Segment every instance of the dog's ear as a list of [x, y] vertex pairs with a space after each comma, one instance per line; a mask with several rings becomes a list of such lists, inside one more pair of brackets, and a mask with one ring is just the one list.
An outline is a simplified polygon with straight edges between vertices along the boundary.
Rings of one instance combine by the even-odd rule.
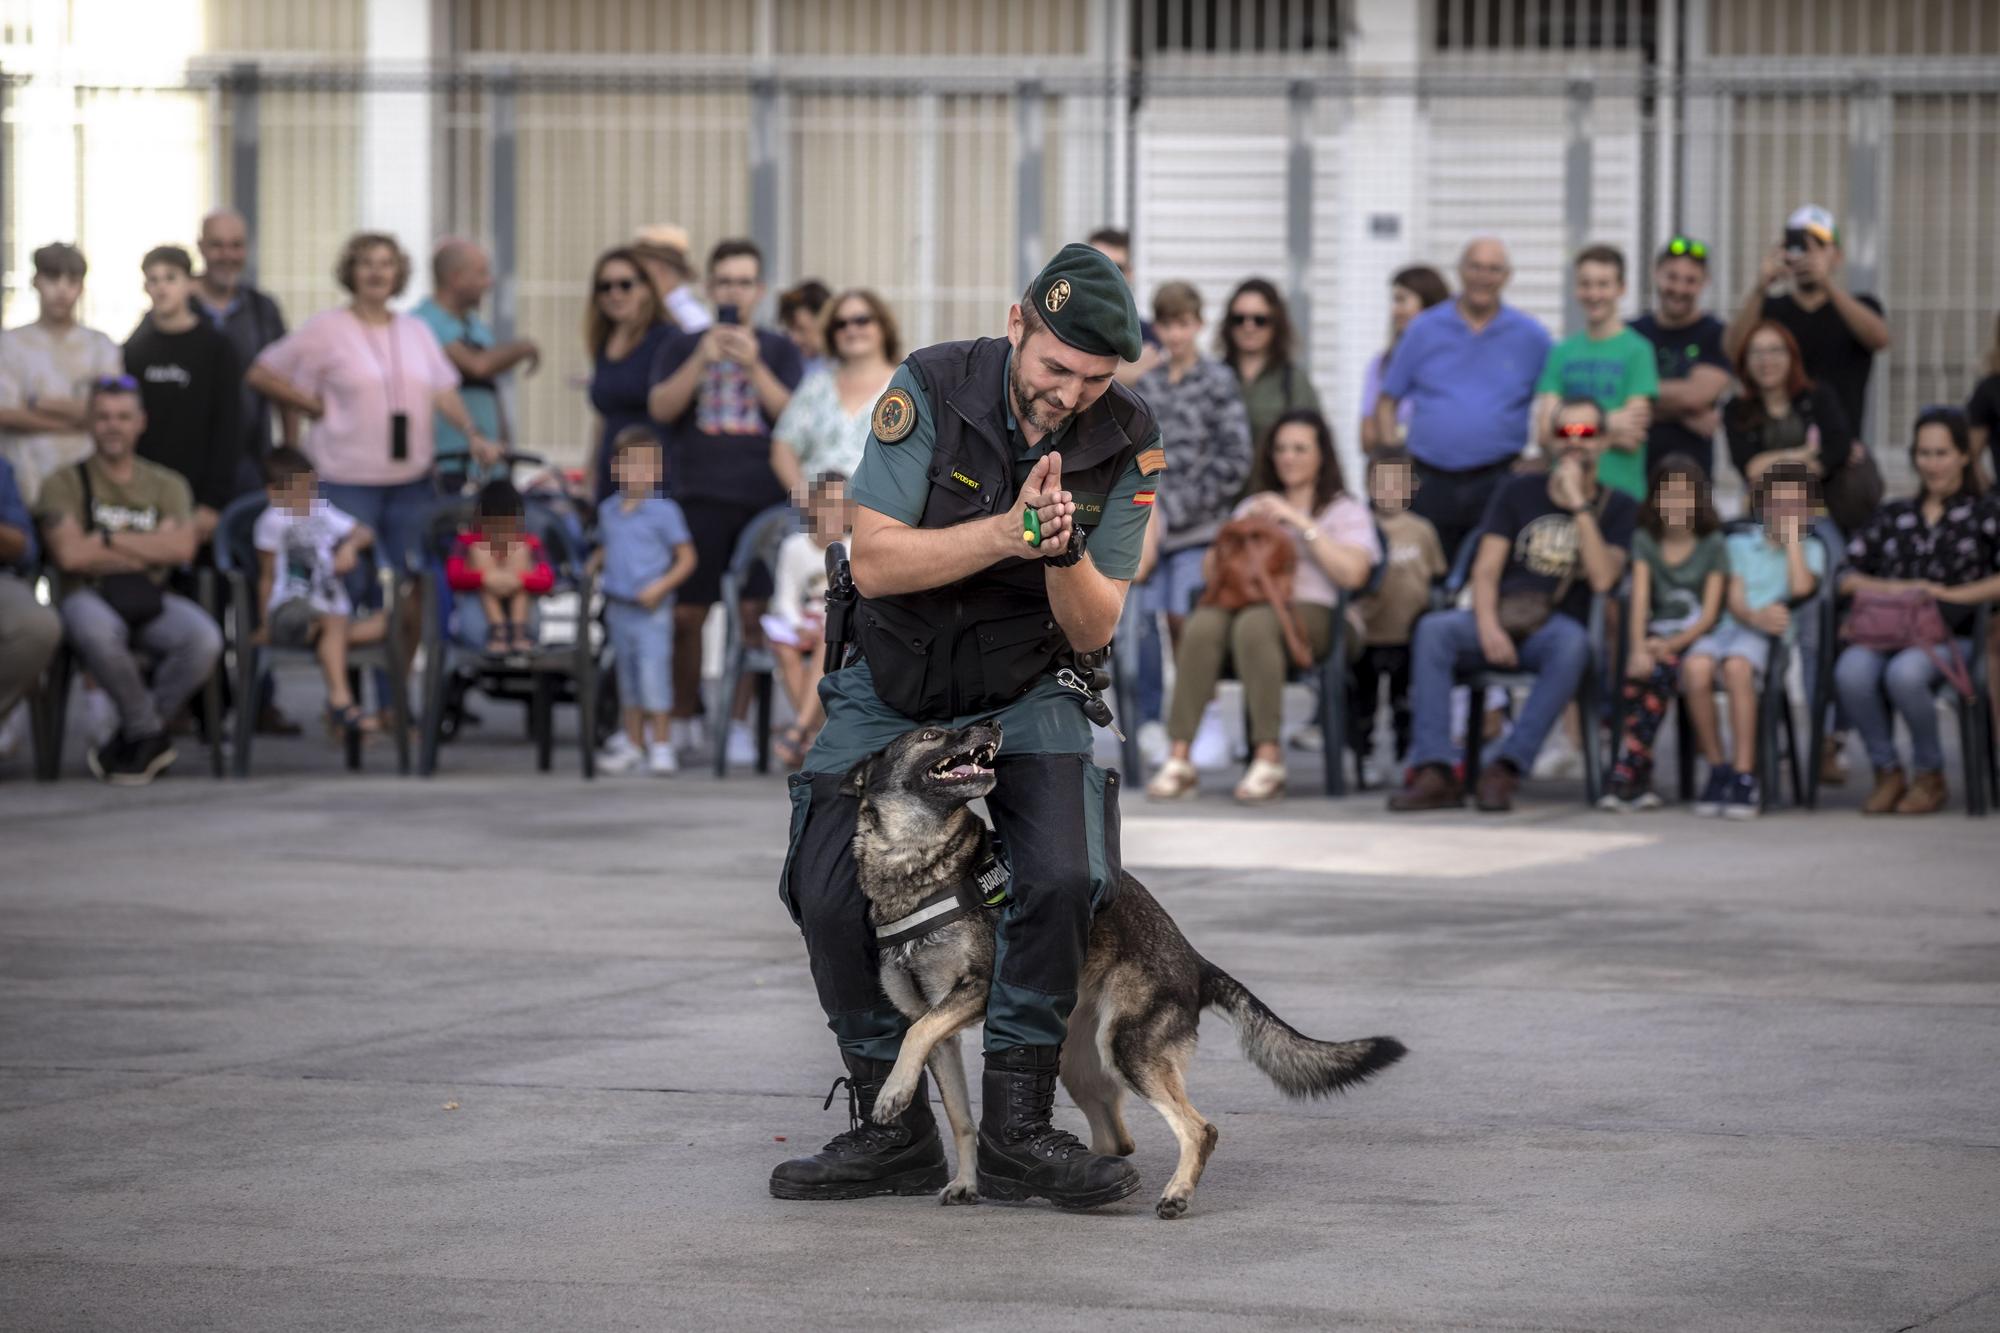
[[840, 781], [840, 789], [842, 794], [858, 798], [864, 796], [876, 756], [870, 756], [850, 768]]

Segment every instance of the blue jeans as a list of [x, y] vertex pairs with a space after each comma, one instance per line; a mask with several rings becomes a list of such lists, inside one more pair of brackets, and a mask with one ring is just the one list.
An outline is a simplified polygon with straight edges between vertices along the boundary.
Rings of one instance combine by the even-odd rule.
[[[1901, 716], [1911, 735], [1913, 771], [1923, 773], [1941, 772], [1944, 764], [1934, 690], [1943, 674], [1930, 651], [1913, 646], [1891, 654], [1851, 644], [1837, 658], [1834, 674], [1836, 692], [1847, 717], [1862, 737], [1872, 766], [1878, 771], [1899, 765], [1890, 706]], [[1962, 662], [1969, 662], [1972, 645], [1962, 638], [1955, 643]]]
[[[428, 478], [389, 486], [348, 484], [322, 481], [318, 487], [323, 498], [371, 529], [376, 535], [378, 557], [383, 565], [400, 573], [406, 570], [411, 556], [422, 552], [425, 536], [423, 529], [438, 500], [434, 485]], [[373, 587], [354, 588], [350, 582], [350, 594], [367, 596], [373, 602]]]
[[1137, 702], [1141, 721], [1161, 721], [1164, 707], [1164, 650], [1157, 617], [1163, 612], [1181, 618], [1189, 614], [1201, 582], [1203, 559], [1209, 547], [1202, 545], [1162, 555], [1151, 576], [1140, 588], [1139, 656], [1136, 676]]
[[671, 669], [672, 661], [674, 601], [670, 596], [650, 612], [634, 602], [606, 601], [603, 620], [613, 649], [621, 708], [656, 713], [670, 712], [672, 704]]
[[[1412, 648], [1411, 693], [1413, 716], [1410, 762], [1416, 766], [1432, 764], [1452, 765], [1456, 757], [1451, 743], [1450, 700], [1456, 670], [1484, 666], [1473, 611], [1461, 610], [1428, 614], [1417, 622]], [[1558, 612], [1517, 647], [1520, 669], [1534, 673], [1536, 680], [1496, 758], [1506, 759], [1523, 775], [1531, 769], [1544, 740], [1574, 696], [1590, 661], [1589, 635], [1583, 624]]]

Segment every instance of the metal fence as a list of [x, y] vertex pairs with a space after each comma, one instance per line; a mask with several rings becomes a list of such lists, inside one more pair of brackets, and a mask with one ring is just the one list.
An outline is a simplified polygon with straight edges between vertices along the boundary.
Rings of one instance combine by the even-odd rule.
[[[253, 219], [259, 278], [295, 320], [337, 301], [330, 265], [344, 235], [418, 194], [432, 235], [403, 238], [420, 255], [438, 235], [473, 235], [496, 249], [496, 323], [542, 343], [543, 370], [518, 386], [514, 417], [525, 444], [575, 460], [590, 437], [580, 328], [592, 256], [650, 221], [678, 221], [704, 246], [726, 235], [753, 235], [769, 254], [772, 289], [806, 275], [879, 289], [898, 313], [910, 343], [992, 331], [1041, 256], [1103, 222], [1132, 227], [1141, 295], [1171, 277], [1195, 281], [1214, 312], [1242, 276], [1268, 275], [1296, 301], [1306, 361], [1345, 443], [1351, 443], [1364, 367], [1386, 339], [1388, 274], [1416, 259], [1448, 267], [1468, 236], [1491, 231], [1510, 241], [1517, 272], [1509, 297], [1559, 330], [1569, 324], [1567, 257], [1584, 244], [1608, 240], [1637, 260], [1677, 231], [1708, 240], [1715, 254], [1711, 305], [1726, 316], [1797, 203], [1823, 202], [1842, 218], [1851, 287], [1882, 296], [1895, 342], [1879, 363], [1866, 435], [1888, 447], [1921, 404], [1962, 399], [1974, 381], [2000, 299], [2000, 260], [1985, 233], [2000, 210], [2000, 71], [1970, 61], [1784, 75], [1725, 61], [1669, 79], [1633, 50], [1603, 50], [1583, 69], [1566, 53], [1438, 53], [1407, 77], [1352, 72], [1334, 56], [1241, 68], [1155, 60], [1144, 73], [1048, 58], [905, 64], [891, 71], [787, 57], [745, 69], [663, 61], [613, 72], [543, 62], [398, 75], [280, 63], [197, 68], [180, 87], [6, 85], [0, 181], [7, 322], [33, 317], [26, 255], [47, 237], [23, 229], [34, 191], [74, 191], [77, 240], [94, 261], [84, 318], [122, 338], [143, 310], [136, 259], [161, 241], [189, 242], [206, 207], [232, 202]], [[1633, 263], [1632, 311], [1647, 302], [1648, 265]]]

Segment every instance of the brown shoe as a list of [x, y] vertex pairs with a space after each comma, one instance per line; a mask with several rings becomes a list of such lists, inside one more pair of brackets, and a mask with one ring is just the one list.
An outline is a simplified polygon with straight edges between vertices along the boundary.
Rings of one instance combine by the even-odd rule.
[[1948, 800], [1948, 788], [1941, 772], [1924, 772], [1918, 774], [1894, 807], [1896, 814], [1924, 814], [1935, 813], [1944, 807]]
[[1877, 771], [1873, 790], [1862, 806], [1863, 814], [1878, 815], [1893, 812], [1906, 791], [1906, 783], [1903, 771], [1898, 767], [1891, 766]]
[[1521, 777], [1511, 763], [1504, 760], [1496, 760], [1485, 765], [1476, 783], [1475, 802], [1478, 809], [1485, 812], [1508, 812], [1513, 808], [1513, 797]]
[[1464, 790], [1451, 769], [1441, 764], [1426, 764], [1417, 768], [1404, 788], [1390, 795], [1386, 807], [1393, 812], [1415, 812], [1463, 807]]
[[1821, 751], [1819, 779], [1822, 785], [1835, 786], [1845, 785], [1849, 778], [1849, 771], [1845, 762], [1843, 738], [1829, 734], [1824, 738]]

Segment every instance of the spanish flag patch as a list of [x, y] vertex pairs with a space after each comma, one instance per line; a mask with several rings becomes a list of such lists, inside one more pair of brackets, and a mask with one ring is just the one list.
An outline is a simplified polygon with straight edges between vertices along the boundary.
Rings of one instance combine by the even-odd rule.
[[1142, 475], [1153, 476], [1166, 468], [1166, 458], [1163, 448], [1155, 447], [1144, 451], [1137, 456], [1136, 462]]
[[1156, 491], [1152, 489], [1147, 489], [1136, 492], [1131, 503], [1135, 505], [1152, 505], [1155, 501]]

